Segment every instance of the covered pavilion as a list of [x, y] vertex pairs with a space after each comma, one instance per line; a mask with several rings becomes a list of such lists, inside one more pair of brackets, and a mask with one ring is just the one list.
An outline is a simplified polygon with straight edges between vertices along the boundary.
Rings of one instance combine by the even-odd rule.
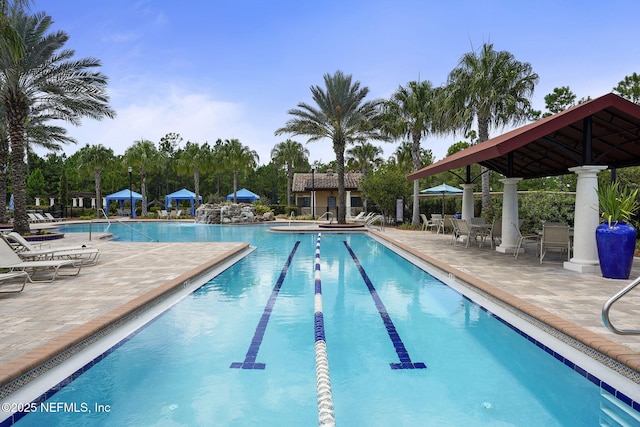
[[[196, 194], [193, 192], [184, 188], [170, 194], [165, 197], [165, 206], [169, 209], [172, 205], [178, 205], [180, 201], [188, 201], [191, 207], [190, 210], [191, 216], [195, 216], [195, 206]], [[202, 203], [202, 196], [197, 196], [198, 203]]]
[[124, 189], [120, 191], [109, 195], [105, 197], [107, 207], [109, 206], [110, 202], [115, 201], [119, 202], [119, 211], [121, 216], [124, 215], [124, 202], [127, 201], [132, 202], [131, 211], [131, 216], [136, 218], [135, 207], [135, 203], [138, 201], [142, 201], [142, 195], [136, 192], [129, 189]]
[[[572, 259], [564, 263], [564, 268], [580, 272], [598, 272], [599, 266], [595, 237], [595, 230], [599, 223], [597, 188], [597, 175], [601, 170], [640, 165], [640, 106], [615, 94], [610, 93], [470, 147], [409, 175], [408, 179], [413, 180], [477, 163], [503, 175], [504, 191], [502, 213], [502, 243], [496, 250], [507, 253], [515, 251], [517, 243], [516, 231], [510, 223], [518, 221], [517, 183], [523, 179], [562, 175], [573, 171], [577, 176], [574, 233], [574, 250]], [[467, 173], [467, 181], [463, 186], [462, 218], [467, 219], [473, 216], [473, 185]]]

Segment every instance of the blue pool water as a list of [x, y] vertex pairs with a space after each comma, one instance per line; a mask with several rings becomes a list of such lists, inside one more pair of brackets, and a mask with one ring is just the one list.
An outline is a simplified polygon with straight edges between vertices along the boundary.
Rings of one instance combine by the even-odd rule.
[[[309, 426], [318, 424], [314, 351], [314, 261], [316, 234], [278, 234], [259, 226], [230, 227], [172, 223], [158, 226], [157, 235], [150, 225], [139, 223], [146, 233], [165, 241], [247, 241], [258, 248], [142, 328], [50, 396], [44, 405], [75, 404], [83, 410], [48, 413], [41, 410], [20, 418], [16, 426], [174, 426]], [[345, 426], [421, 426], [425, 425], [480, 426], [536, 426], [597, 425], [608, 416], [600, 409], [606, 399], [591, 381], [554, 357], [495, 316], [365, 234], [322, 234], [320, 258], [325, 331], [336, 423]], [[128, 232], [111, 226], [110, 231], [129, 241]]]

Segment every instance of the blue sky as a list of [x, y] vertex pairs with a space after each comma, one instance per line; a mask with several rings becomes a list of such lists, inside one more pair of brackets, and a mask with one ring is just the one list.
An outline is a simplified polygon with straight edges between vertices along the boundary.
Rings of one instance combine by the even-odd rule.
[[[309, 86], [323, 84], [323, 75], [340, 70], [370, 89], [369, 99], [390, 97], [398, 87], [412, 80], [429, 80], [435, 85], [442, 85], [463, 54], [478, 48], [485, 42], [492, 42], [496, 50], [509, 50], [518, 60], [531, 63], [540, 80], [533, 97], [534, 108], [544, 109], [544, 96], [557, 87], [568, 85], [578, 97], [605, 95], [626, 76], [640, 71], [640, 27], [636, 22], [640, 7], [636, 0], [595, 1], [591, 0], [484, 1], [378, 0], [307, 1], [303, 0], [188, 0], [180, 2], [164, 0], [117, 0], [101, 1], [71, 0], [35, 0], [31, 11], [44, 11], [54, 19], [53, 29], [66, 31], [71, 38], [65, 47], [76, 50], [76, 58], [94, 56], [104, 64], [100, 70], [109, 77], [109, 94], [118, 118], [99, 121], [84, 118], [82, 127], [68, 126], [69, 134], [78, 140], [78, 144], [64, 147], [68, 155], [87, 144], [103, 144], [120, 154], [141, 137], [157, 143], [166, 133], [177, 132], [186, 140], [201, 143], [236, 138], [259, 154], [261, 164], [268, 164], [272, 147], [288, 137], [273, 134], [289, 117], [287, 112], [301, 102], [312, 103]], [[424, 139], [423, 147], [432, 149], [437, 160], [445, 156], [447, 148], [462, 137], [450, 135]], [[330, 141], [307, 143], [311, 160], [327, 162], [335, 159]], [[394, 151], [398, 143], [375, 143], [383, 148], [385, 159]], [[491, 129], [491, 137], [503, 133], [507, 129]], [[304, 135], [292, 138], [306, 144]]]

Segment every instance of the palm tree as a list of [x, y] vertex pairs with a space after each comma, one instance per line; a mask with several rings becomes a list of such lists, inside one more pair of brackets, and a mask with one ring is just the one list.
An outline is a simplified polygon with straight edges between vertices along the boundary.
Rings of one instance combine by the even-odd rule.
[[182, 151], [178, 160], [177, 161], [177, 170], [179, 174], [186, 174], [193, 175], [194, 182], [195, 202], [195, 209], [199, 206], [199, 198], [200, 173], [208, 172], [212, 163], [212, 155], [210, 146], [206, 143], [201, 146], [197, 143], [193, 143], [188, 141]]
[[256, 168], [259, 160], [259, 155], [248, 147], [241, 144], [239, 140], [235, 139], [226, 140], [221, 150], [221, 160], [226, 169], [233, 172], [233, 188], [234, 198], [233, 202], [237, 204], [237, 194], [238, 172], [251, 172]]
[[101, 177], [102, 172], [113, 164], [115, 158], [113, 150], [105, 147], [101, 144], [89, 146], [88, 144], [77, 152], [81, 172], [93, 174], [95, 186], [96, 201], [98, 210], [102, 209], [101, 186], [102, 188]]
[[309, 150], [300, 143], [290, 139], [288, 139], [278, 144], [271, 150], [271, 157], [273, 162], [276, 167], [286, 166], [287, 182], [287, 206], [291, 206], [291, 190], [295, 168], [304, 165], [308, 165]]
[[102, 74], [92, 70], [100, 66], [100, 62], [93, 58], [71, 60], [74, 50], [61, 50], [68, 39], [68, 35], [60, 31], [46, 34], [52, 23], [51, 18], [42, 13], [30, 16], [20, 9], [12, 10], [9, 20], [21, 40], [22, 48], [18, 56], [8, 43], [0, 42], [0, 104], [4, 109], [7, 119], [7, 129], [10, 141], [13, 191], [14, 197], [14, 230], [25, 235], [30, 231], [26, 208], [26, 166], [25, 162], [26, 140], [26, 126], [33, 117], [33, 111], [47, 111], [47, 117], [53, 117], [78, 125], [82, 116], [98, 119], [115, 116], [114, 112], [108, 105], [106, 90], [107, 77]]
[[[464, 129], [465, 133], [470, 129], [475, 119], [478, 124], [478, 143], [488, 140], [490, 127], [503, 127], [509, 124], [517, 125], [527, 120], [532, 110], [530, 98], [539, 79], [529, 63], [517, 61], [512, 53], [505, 51], [495, 51], [492, 43], [485, 43], [479, 52], [471, 52], [464, 54], [458, 65], [449, 75], [447, 91], [449, 98], [448, 106], [453, 113], [452, 119], [455, 127]], [[489, 177], [488, 168], [482, 167], [482, 210], [486, 211], [490, 207]]]
[[344, 74], [340, 71], [336, 71], [333, 75], [324, 74], [325, 90], [318, 86], [311, 86], [312, 99], [317, 103], [317, 108], [305, 103], [299, 103], [298, 108], [287, 111], [294, 117], [288, 120], [283, 128], [276, 130], [275, 135], [287, 133], [294, 135], [309, 135], [309, 142], [321, 140], [327, 138], [332, 141], [335, 154], [338, 180], [338, 223], [346, 224], [346, 205], [344, 183], [345, 150], [347, 144], [366, 141], [367, 139], [386, 140], [379, 128], [379, 108], [381, 101], [363, 101], [370, 90], [366, 87], [361, 87], [358, 81], [352, 83], [352, 76]]
[[362, 172], [366, 176], [369, 174], [374, 166], [378, 166], [383, 163], [382, 152], [381, 148], [370, 143], [366, 142], [355, 146], [347, 150], [347, 165], [350, 170], [357, 170]]
[[[412, 143], [411, 150], [414, 172], [424, 166], [421, 161], [421, 140], [429, 134], [440, 133], [443, 126], [439, 121], [443, 105], [442, 88], [433, 88], [429, 81], [418, 82], [413, 80], [404, 87], [399, 87], [385, 106], [385, 130], [395, 138], [408, 137]], [[420, 226], [419, 195], [419, 180], [414, 180], [413, 185], [413, 198], [412, 225]]]
[[[163, 154], [157, 150], [153, 142], [146, 140], [135, 141], [134, 146], [128, 147], [124, 154], [124, 165], [136, 168], [140, 174], [141, 182], [142, 208], [141, 215], [147, 216], [147, 207], [146, 184], [147, 174], [163, 164]], [[134, 208], [132, 205], [132, 214]]]

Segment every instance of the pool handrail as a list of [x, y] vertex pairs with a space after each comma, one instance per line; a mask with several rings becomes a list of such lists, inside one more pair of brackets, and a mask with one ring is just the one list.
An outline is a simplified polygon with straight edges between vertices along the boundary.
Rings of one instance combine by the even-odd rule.
[[635, 329], [619, 329], [613, 326], [610, 320], [609, 316], [609, 312], [611, 307], [614, 303], [625, 295], [637, 286], [640, 282], [640, 276], [633, 281], [623, 289], [610, 298], [604, 305], [602, 311], [602, 319], [606, 327], [610, 330], [616, 334], [621, 335], [640, 335], [640, 330]]
[[[104, 210], [104, 209], [101, 208], [96, 211], [96, 220], [98, 220], [100, 216], [100, 213], [102, 213], [107, 221], [108, 224], [106, 230], [105, 228], [104, 232], [107, 232], [111, 224], [111, 223], [108, 216]], [[92, 225], [94, 220], [92, 219], [89, 224], [89, 240], [92, 240]]]
[[159, 242], [159, 240], [154, 238], [139, 230], [133, 227], [119, 219], [115, 220], [120, 224], [128, 228], [138, 234], [148, 239], [153, 242]]
[[327, 216], [328, 220], [329, 220], [329, 224], [332, 224], [333, 222], [333, 213], [330, 211], [328, 211], [324, 213], [314, 221], [314, 225], [324, 217]]
[[379, 229], [380, 231], [384, 230], [385, 226], [385, 222], [384, 217], [383, 215], [377, 214], [368, 219], [365, 224], [365, 227], [370, 228], [375, 222], [380, 221], [380, 225]]

